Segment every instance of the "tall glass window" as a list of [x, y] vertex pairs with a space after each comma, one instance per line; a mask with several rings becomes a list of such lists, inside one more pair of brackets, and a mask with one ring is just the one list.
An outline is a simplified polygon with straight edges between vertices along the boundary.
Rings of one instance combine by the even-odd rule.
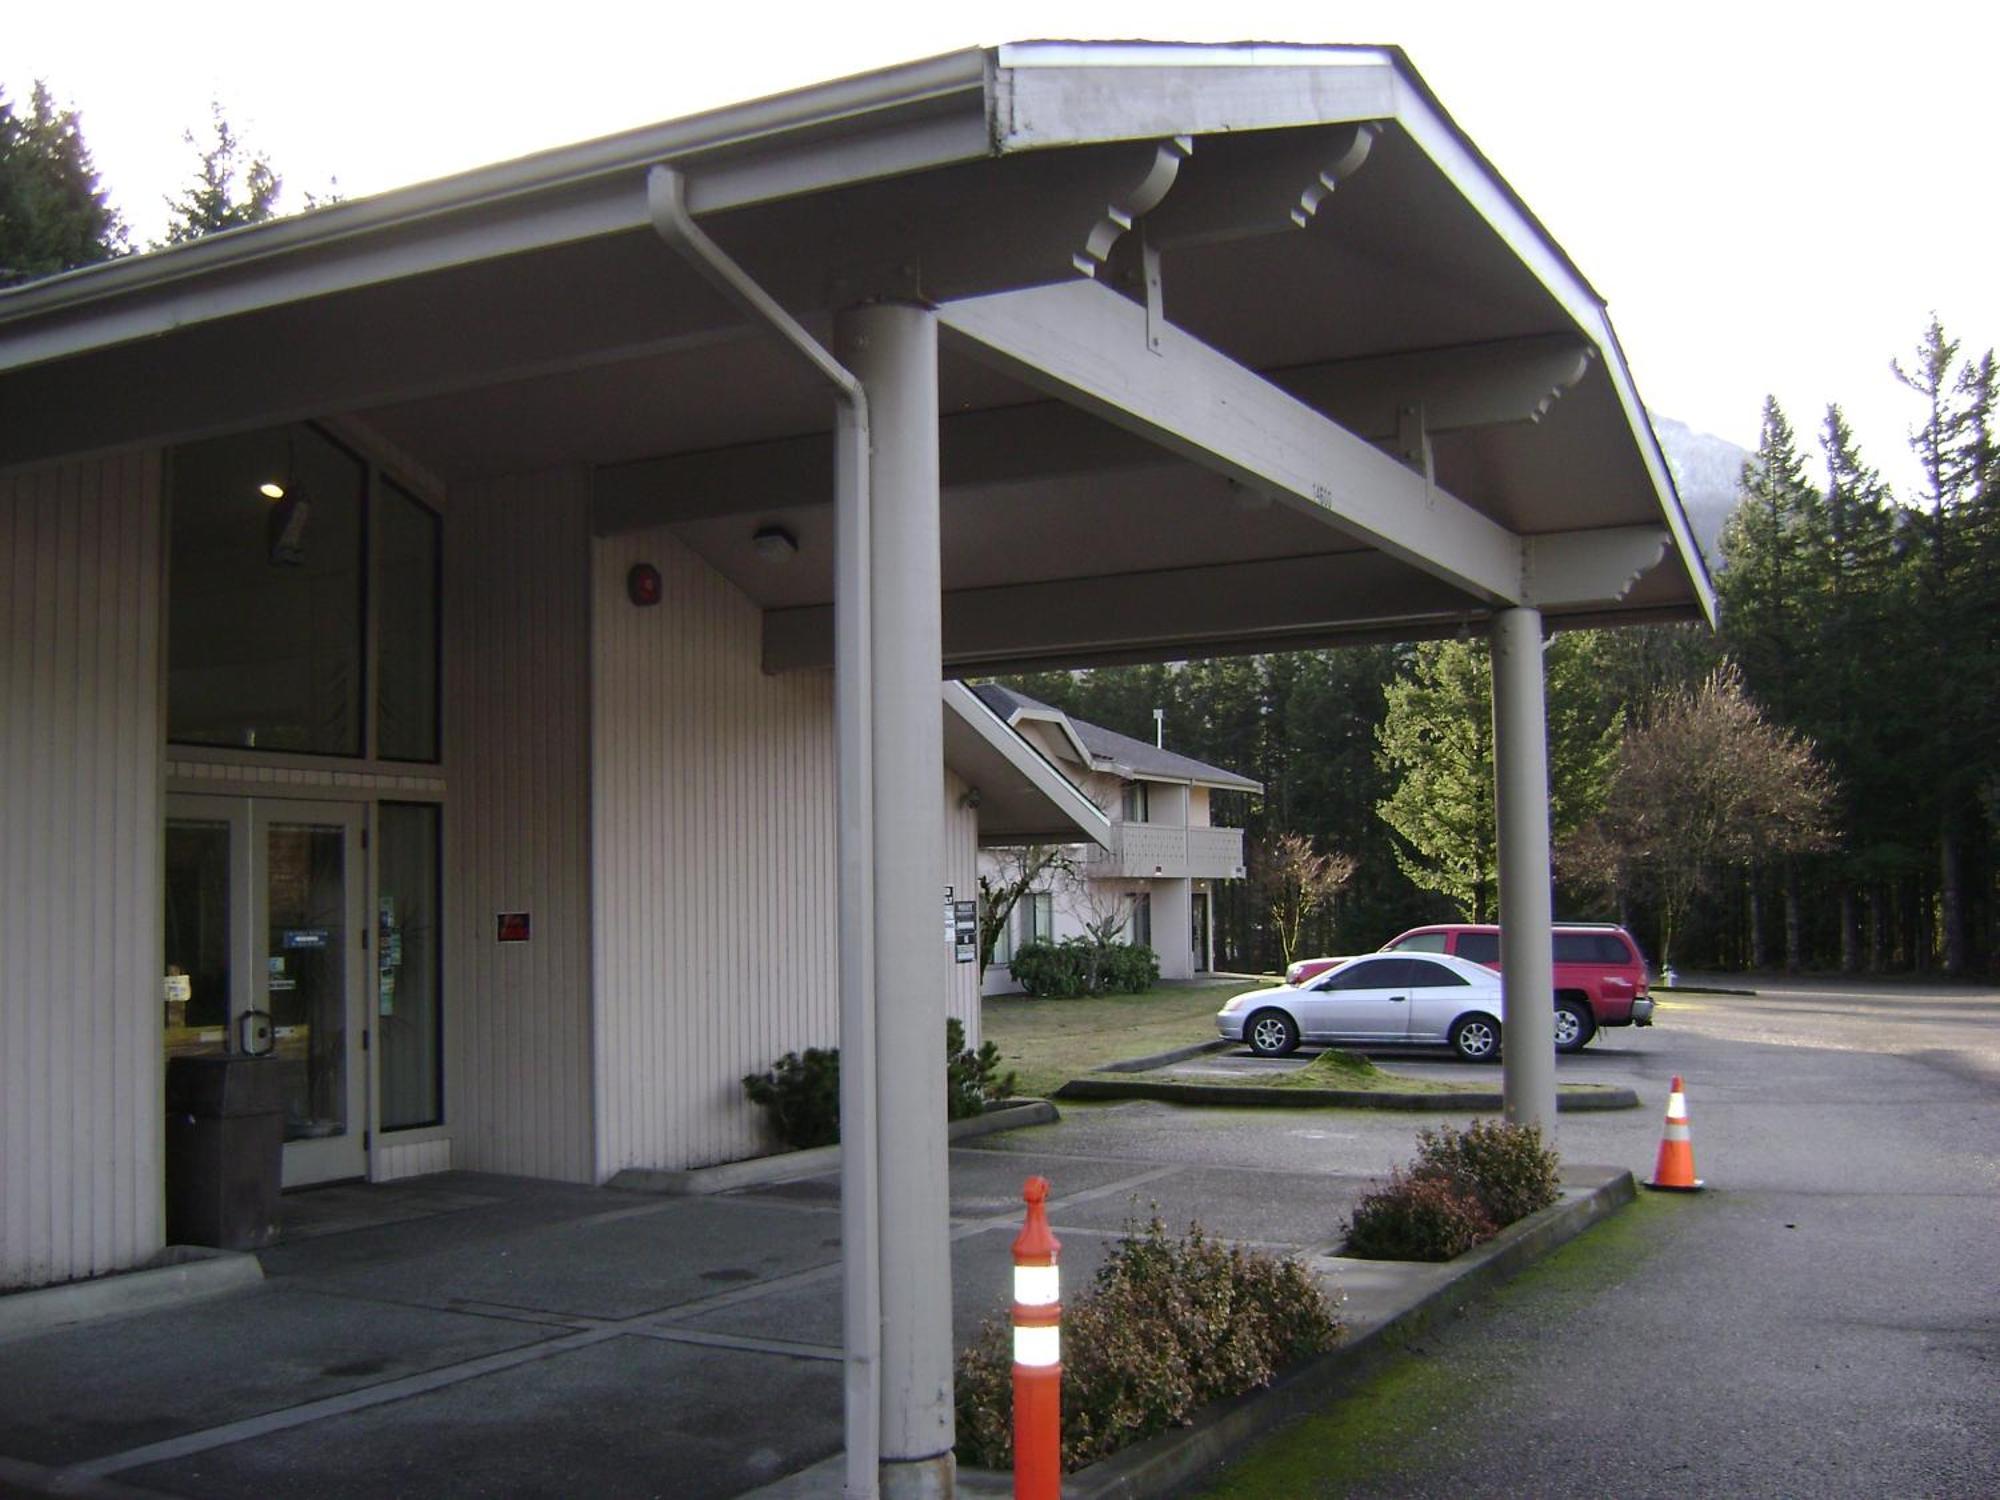
[[439, 809], [436, 805], [384, 803], [378, 808], [379, 837], [375, 998], [380, 1054], [381, 1124], [385, 1131], [434, 1124], [442, 1120], [441, 1071]]
[[169, 736], [177, 742], [350, 756], [363, 754], [363, 510], [367, 470], [358, 460], [310, 427], [295, 427], [189, 445], [174, 453], [169, 628]]
[[[169, 596], [169, 738], [177, 743], [419, 762], [440, 759], [440, 521], [415, 495], [384, 477], [372, 482], [367, 464], [308, 424], [186, 445], [173, 454]], [[368, 643], [371, 609], [375, 643], [371, 660]]]
[[431, 762], [439, 758], [439, 701], [438, 697], [440, 524], [437, 516], [396, 483], [384, 481], [373, 513], [378, 534], [377, 754], [384, 759]]

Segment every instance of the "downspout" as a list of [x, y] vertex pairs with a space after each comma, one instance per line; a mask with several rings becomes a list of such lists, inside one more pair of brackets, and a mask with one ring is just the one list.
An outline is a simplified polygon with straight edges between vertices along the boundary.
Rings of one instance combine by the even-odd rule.
[[838, 893], [841, 1066], [840, 1096], [843, 1272], [845, 1471], [843, 1500], [876, 1500], [879, 1488], [881, 1421], [881, 1309], [875, 1023], [870, 595], [870, 444], [868, 406], [861, 382], [704, 233], [687, 210], [684, 174], [672, 166], [654, 165], [646, 177], [650, 216], [657, 233], [731, 302], [790, 346], [833, 388], [837, 403], [835, 454], [835, 677], [838, 783]]

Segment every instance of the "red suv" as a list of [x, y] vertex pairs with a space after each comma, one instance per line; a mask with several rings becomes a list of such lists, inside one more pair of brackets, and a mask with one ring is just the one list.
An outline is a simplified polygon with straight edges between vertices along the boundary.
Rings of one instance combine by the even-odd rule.
[[[1613, 924], [1564, 924], [1553, 927], [1556, 1049], [1560, 1052], [1578, 1052], [1602, 1026], [1651, 1025], [1654, 1010], [1646, 960], [1627, 930]], [[1500, 929], [1494, 925], [1440, 924], [1411, 929], [1386, 943], [1382, 951], [1447, 953], [1498, 970]]]

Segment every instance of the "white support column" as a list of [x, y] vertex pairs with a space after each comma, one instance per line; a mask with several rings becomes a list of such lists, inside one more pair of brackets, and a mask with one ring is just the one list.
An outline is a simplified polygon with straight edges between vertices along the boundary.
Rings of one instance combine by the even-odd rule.
[[943, 760], [937, 362], [936, 317], [927, 309], [900, 303], [849, 308], [836, 321], [836, 355], [863, 383], [869, 405], [873, 455], [871, 503], [876, 1014], [881, 1290], [881, 1493], [888, 1500], [932, 1500], [954, 1494], [951, 1304], [945, 1099], [941, 1055], [948, 974], [944, 931]]
[[1504, 1113], [1511, 1122], [1540, 1125], [1545, 1139], [1553, 1142], [1556, 1124], [1547, 752], [1541, 614], [1533, 608], [1512, 608], [1495, 614], [1491, 640], [1502, 967], [1506, 1006], [1503, 1058]]

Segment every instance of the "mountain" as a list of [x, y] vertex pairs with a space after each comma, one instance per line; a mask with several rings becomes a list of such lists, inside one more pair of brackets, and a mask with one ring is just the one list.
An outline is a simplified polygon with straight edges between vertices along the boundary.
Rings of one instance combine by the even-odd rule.
[[1654, 413], [1648, 413], [1670, 467], [1691, 529], [1712, 572], [1720, 563], [1719, 533], [1737, 501], [1741, 466], [1750, 455], [1746, 449], [1717, 436], [1692, 430], [1686, 424]]

